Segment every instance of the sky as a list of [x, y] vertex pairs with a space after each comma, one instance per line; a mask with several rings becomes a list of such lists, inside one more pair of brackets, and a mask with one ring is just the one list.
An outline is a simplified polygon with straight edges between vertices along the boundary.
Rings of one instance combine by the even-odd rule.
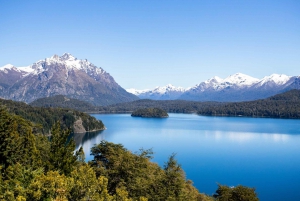
[[150, 0], [146, 1], [134, 0], [121, 1], [107, 0], [53, 0], [49, 1], [31, 0], [0, 0], [0, 67], [10, 63], [16, 66], [27, 66], [39, 60], [50, 57], [55, 54], [60, 55], [67, 52], [80, 59], [87, 59], [92, 63], [102, 68], [113, 76], [117, 83], [124, 88], [149, 89], [170, 84], [187, 88], [193, 86], [214, 76], [224, 78], [239, 72], [258, 78], [273, 74], [300, 75], [300, 0], [269, 1], [259, 0], [214, 1], [208, 0]]

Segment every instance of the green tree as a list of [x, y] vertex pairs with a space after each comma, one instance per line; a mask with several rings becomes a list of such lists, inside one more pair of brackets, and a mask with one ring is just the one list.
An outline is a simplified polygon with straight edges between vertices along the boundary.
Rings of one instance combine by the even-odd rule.
[[104, 200], [108, 201], [113, 199], [113, 197], [108, 194], [108, 192], [107, 188], [108, 182], [107, 178], [101, 176], [97, 179], [96, 175], [93, 169], [89, 166], [85, 164], [86, 165], [82, 165], [77, 168], [71, 173], [71, 177], [72, 177], [74, 181], [74, 185], [71, 191], [70, 200], [74, 200], [78, 201], [82, 200], [100, 200], [98, 201]]
[[259, 200], [256, 193], [254, 188], [244, 187], [246, 186], [239, 185], [235, 187], [231, 187], [224, 185], [222, 185], [218, 184], [218, 188], [213, 196], [215, 197], [217, 201], [257, 201]]
[[68, 138], [70, 134], [70, 130], [61, 130], [61, 127], [59, 122], [58, 122], [52, 127], [51, 132], [50, 153], [49, 152], [50, 168], [52, 170], [58, 170], [62, 173], [66, 175], [69, 175], [72, 171], [77, 161], [77, 157], [74, 153], [75, 147], [75, 143], [73, 139], [69, 140], [68, 139]]
[[11, 165], [15, 165], [13, 164], [19, 163], [28, 167], [31, 166], [36, 166], [42, 162], [38, 161], [39, 159], [39, 153], [36, 148], [35, 137], [32, 132], [33, 128], [32, 123], [16, 115], [12, 115], [7, 112], [4, 107], [0, 107], [0, 164], [4, 166], [4, 169]]

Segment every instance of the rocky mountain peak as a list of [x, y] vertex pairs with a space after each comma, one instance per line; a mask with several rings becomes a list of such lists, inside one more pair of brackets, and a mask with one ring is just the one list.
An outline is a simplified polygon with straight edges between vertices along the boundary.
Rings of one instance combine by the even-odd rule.
[[[0, 73], [0, 96], [9, 99], [21, 101], [30, 102], [36, 99], [56, 95], [64, 95], [73, 98], [87, 101], [95, 105], [104, 105], [127, 101], [135, 100], [139, 98], [127, 92], [115, 82], [114, 78], [104, 71], [101, 67], [97, 67], [86, 59], [82, 60], [76, 58], [69, 53], [65, 53], [61, 56], [55, 54], [49, 58], [38, 61], [27, 67], [20, 67], [16, 68], [11, 65], [6, 65], [4, 69], [11, 69], [3, 71], [5, 73]], [[7, 76], [10, 79], [6, 79]]]
[[69, 53], [64, 53], [60, 58], [63, 60], [77, 60], [77, 58], [76, 58], [72, 55]]

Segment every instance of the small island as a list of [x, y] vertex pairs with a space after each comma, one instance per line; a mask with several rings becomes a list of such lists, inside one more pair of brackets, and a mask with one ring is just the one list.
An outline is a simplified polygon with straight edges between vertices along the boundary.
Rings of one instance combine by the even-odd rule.
[[165, 111], [159, 108], [147, 108], [143, 109], [139, 109], [134, 111], [131, 115], [133, 117], [139, 117], [156, 118], [165, 118], [169, 117], [168, 113]]

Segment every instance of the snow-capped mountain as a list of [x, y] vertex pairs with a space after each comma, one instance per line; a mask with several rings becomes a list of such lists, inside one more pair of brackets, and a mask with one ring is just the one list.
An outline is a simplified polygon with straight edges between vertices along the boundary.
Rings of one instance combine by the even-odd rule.
[[144, 99], [163, 100], [174, 100], [179, 98], [179, 97], [187, 90], [181, 87], [176, 87], [170, 84], [167, 85], [162, 87], [159, 87], [159, 86], [151, 90], [147, 89], [143, 90], [129, 89], [127, 89], [128, 92], [138, 96], [140, 98]]
[[231, 75], [224, 79], [216, 76], [211, 78], [192, 87], [186, 89], [182, 88], [177, 88], [171, 85], [168, 85], [164, 87], [158, 87], [152, 90], [142, 90], [128, 89], [127, 91], [136, 95], [140, 98], [146, 99], [144, 98], [159, 100], [169, 100], [178, 99], [200, 101], [243, 101], [259, 99], [268, 97], [291, 89], [300, 89], [300, 76], [291, 76], [275, 74], [259, 79], [240, 73], [235, 74]]
[[104, 105], [121, 102], [130, 101], [138, 99], [137, 97], [129, 93], [117, 84], [113, 78], [107, 72], [91, 63], [87, 60], [80, 60], [68, 53], [66, 53], [61, 56], [55, 55], [49, 58], [38, 61], [27, 67], [16, 67], [10, 64], [4, 66], [0, 68], [0, 97], [21, 101], [30, 102], [38, 98], [47, 97], [59, 94], [86, 101], [96, 105]]
[[294, 88], [299, 89], [300, 85], [296, 82], [300, 77], [298, 76], [291, 76], [275, 74], [270, 75], [265, 77], [261, 80], [241, 73], [237, 73], [224, 79], [216, 77], [212, 78], [197, 85], [186, 91], [179, 99], [189, 100], [206, 101], [241, 101], [254, 100], [268, 97]]

